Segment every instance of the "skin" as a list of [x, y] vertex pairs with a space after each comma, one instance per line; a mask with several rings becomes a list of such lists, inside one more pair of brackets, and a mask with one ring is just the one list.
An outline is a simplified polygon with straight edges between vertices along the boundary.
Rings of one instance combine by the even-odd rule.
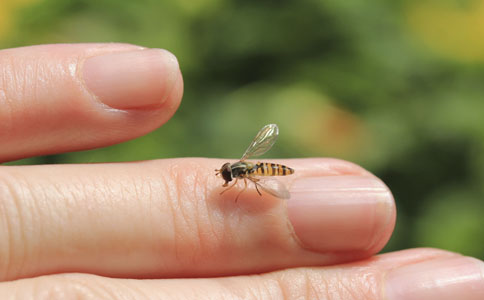
[[[295, 175], [281, 179], [291, 188], [308, 178], [331, 179], [345, 191], [345, 182], [373, 182], [374, 189], [383, 200], [375, 203], [355, 195], [361, 201], [348, 206], [352, 217], [338, 219], [335, 212], [324, 216], [325, 209], [308, 222], [292, 204], [265, 194], [261, 198], [252, 188], [243, 193], [236, 204], [233, 200], [239, 191], [235, 188], [221, 195], [223, 180], [214, 176], [213, 170], [219, 168], [227, 159], [182, 158], [129, 163], [0, 167], [0, 299], [7, 299], [355, 299], [397, 299], [387, 284], [400, 285], [415, 265], [420, 274], [446, 266], [458, 270], [447, 282], [457, 282], [461, 272], [479, 294], [483, 279], [481, 261], [437, 249], [414, 249], [378, 255], [392, 234], [396, 215], [395, 205], [388, 189], [369, 172], [349, 162], [323, 158], [276, 160], [297, 170]], [[162, 125], [174, 114], [181, 101], [183, 88], [181, 73], [172, 55], [165, 51], [124, 44], [79, 44], [75, 45], [48, 45], [2, 50], [0, 56], [0, 162], [32, 156], [103, 147], [141, 136]], [[97, 59], [88, 59], [112, 54], [108, 61], [137, 61], [137, 68], [121, 72]], [[453, 287], [458, 299], [479, 299], [466, 288]], [[103, 71], [111, 82], [100, 84]], [[136, 77], [130, 77], [130, 72], [137, 72]], [[301, 200], [309, 194], [303, 191]], [[355, 238], [340, 238], [354, 234]], [[362, 206], [357, 212], [350, 209]]]

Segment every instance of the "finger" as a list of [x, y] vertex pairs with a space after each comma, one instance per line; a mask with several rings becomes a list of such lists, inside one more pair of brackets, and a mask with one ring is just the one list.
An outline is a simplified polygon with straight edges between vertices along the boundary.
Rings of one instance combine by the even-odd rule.
[[109, 145], [140, 136], [158, 127], [170, 118], [178, 106], [182, 93], [182, 83], [181, 74], [175, 57], [167, 51], [123, 44], [67, 44], [38, 46], [0, 50], [0, 144], [0, 162], [30, 156], [93, 148]]
[[296, 173], [290, 176], [280, 177], [289, 186], [292, 196], [288, 202], [265, 194], [259, 196], [252, 185], [234, 202], [243, 187], [243, 183], [221, 195], [223, 180], [215, 176], [214, 170], [226, 161], [211, 159], [187, 158], [179, 159], [119, 164], [64, 165], [5, 167], [0, 169], [0, 259], [0, 279], [6, 280], [23, 277], [62, 272], [85, 272], [117, 277], [180, 277], [254, 273], [296, 266], [325, 265], [367, 257], [379, 251], [385, 244], [392, 232], [395, 218], [395, 208], [392, 196], [387, 187], [371, 174], [350, 163], [329, 159], [308, 159], [279, 161], [295, 169]]
[[362, 262], [327, 268], [305, 268], [291, 269], [260, 275], [205, 279], [147, 280], [114, 279], [84, 274], [71, 274], [48, 276], [0, 284], [0, 296], [4, 299], [27, 299], [36, 298], [42, 295], [49, 295], [49, 299], [161, 299], [277, 299], [378, 300], [480, 300], [484, 298], [484, 263], [476, 259], [445, 252], [427, 249], [413, 250], [387, 254]]

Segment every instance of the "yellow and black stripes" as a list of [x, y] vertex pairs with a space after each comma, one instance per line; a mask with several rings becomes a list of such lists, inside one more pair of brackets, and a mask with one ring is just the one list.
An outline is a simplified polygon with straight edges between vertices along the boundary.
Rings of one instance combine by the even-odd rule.
[[255, 165], [253, 173], [254, 175], [263, 176], [282, 176], [289, 175], [294, 173], [294, 170], [286, 166], [280, 164], [270, 163], [260, 162]]

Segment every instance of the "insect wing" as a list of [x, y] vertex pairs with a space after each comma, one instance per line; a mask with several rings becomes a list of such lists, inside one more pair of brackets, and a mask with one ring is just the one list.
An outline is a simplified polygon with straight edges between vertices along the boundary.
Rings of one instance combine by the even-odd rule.
[[278, 126], [275, 124], [270, 124], [263, 127], [258, 133], [255, 137], [252, 142], [247, 149], [241, 159], [241, 162], [250, 157], [263, 155], [265, 153], [272, 147], [276, 140], [278, 136], [279, 132]]
[[284, 184], [280, 181], [274, 178], [265, 177], [263, 178], [257, 178], [259, 179], [257, 182], [258, 186], [264, 191], [278, 198], [283, 199], [288, 199], [290, 198], [290, 194], [288, 190]]

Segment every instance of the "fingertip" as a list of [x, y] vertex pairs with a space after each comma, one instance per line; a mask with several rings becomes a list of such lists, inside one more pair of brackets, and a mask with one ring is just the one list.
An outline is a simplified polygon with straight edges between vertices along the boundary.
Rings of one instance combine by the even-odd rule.
[[68, 44], [46, 45], [0, 50], [0, 102], [7, 103], [0, 110], [0, 127], [8, 130], [0, 130], [0, 140], [2, 144], [0, 151], [0, 162], [32, 156], [95, 148], [109, 145], [132, 139], [156, 129], [170, 119], [179, 106], [183, 92], [183, 80], [177, 59], [168, 51], [160, 49], [151, 49], [129, 44], [105, 43], [107, 44]]
[[94, 95], [97, 100], [112, 108], [119, 109], [141, 109], [161, 106], [167, 100], [174, 100], [174, 97], [170, 97], [173, 91], [179, 88], [181, 75], [178, 62], [175, 56], [166, 50], [160, 49], [143, 49], [141, 50], [115, 52], [99, 55], [87, 58], [83, 65], [82, 80], [85, 84], [88, 91]]
[[303, 177], [295, 181], [291, 188], [291, 198], [288, 203], [288, 215], [296, 233], [303, 246], [314, 251], [327, 252], [359, 252], [373, 254], [381, 249], [388, 239], [393, 229], [394, 211], [393, 197], [390, 191], [380, 180], [373, 176], [336, 175], [331, 176]]
[[366, 250], [369, 255], [372, 255], [377, 253], [383, 249], [391, 237], [396, 224], [396, 208], [394, 196], [388, 186], [380, 179], [372, 175], [371, 176], [374, 180], [378, 181], [381, 188], [381, 197], [378, 197], [378, 202], [376, 205], [376, 217], [374, 218], [372, 238]]
[[443, 258], [462, 256], [459, 253], [452, 252], [445, 250], [433, 248], [411, 248], [413, 249], [408, 249], [392, 252], [381, 254], [375, 257], [377, 258], [376, 263], [382, 267], [387, 268], [414, 263], [422, 261]]
[[484, 298], [484, 262], [474, 258], [462, 256], [455, 257], [435, 259], [402, 266], [390, 270], [385, 277], [385, 299], [394, 300], [415, 300], [419, 299], [438, 300], [464, 299], [475, 300], [479, 300]]

